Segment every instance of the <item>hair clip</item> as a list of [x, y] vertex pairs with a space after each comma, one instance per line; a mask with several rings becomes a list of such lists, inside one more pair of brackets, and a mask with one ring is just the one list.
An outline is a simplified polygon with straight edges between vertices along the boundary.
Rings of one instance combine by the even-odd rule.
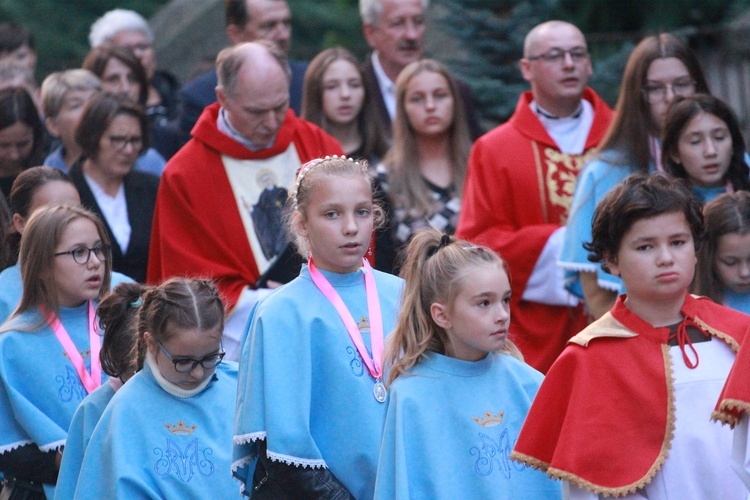
[[443, 248], [447, 246], [453, 242], [450, 236], [446, 234], [443, 234], [438, 245], [429, 249], [427, 253], [427, 259], [431, 258], [434, 255]]
[[137, 308], [141, 306], [142, 304], [142, 297], [138, 297], [137, 299], [129, 303], [129, 306], [133, 308]]

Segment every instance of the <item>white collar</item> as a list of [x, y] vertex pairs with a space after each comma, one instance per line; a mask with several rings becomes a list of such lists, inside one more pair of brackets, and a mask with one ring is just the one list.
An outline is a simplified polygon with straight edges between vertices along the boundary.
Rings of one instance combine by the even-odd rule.
[[217, 126], [220, 131], [245, 147], [254, 152], [272, 147], [275, 141], [275, 136], [267, 145], [261, 146], [256, 145], [255, 143], [241, 135], [230, 123], [226, 114], [225, 108], [221, 107], [219, 111], [219, 115], [217, 121]]
[[183, 389], [164, 378], [159, 369], [158, 364], [150, 351], [147, 350], [145, 362], [151, 371], [158, 385], [166, 392], [176, 397], [183, 399], [189, 398], [202, 392], [215, 377], [215, 373], [208, 377], [198, 386], [194, 389], [190, 390]]
[[386, 74], [379, 60], [377, 52], [373, 52], [371, 56], [372, 65], [376, 79], [380, 88], [386, 108], [392, 120], [394, 119], [395, 115], [396, 102], [395, 91], [395, 84]]

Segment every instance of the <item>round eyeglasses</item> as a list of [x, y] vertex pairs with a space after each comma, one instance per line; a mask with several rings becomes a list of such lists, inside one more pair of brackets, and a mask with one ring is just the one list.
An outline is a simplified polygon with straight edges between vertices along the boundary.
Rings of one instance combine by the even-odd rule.
[[174, 365], [175, 369], [178, 373], [188, 373], [194, 370], [199, 364], [205, 369], [213, 369], [221, 363], [226, 353], [223, 348], [223, 344], [220, 344], [220, 352], [214, 353], [197, 360], [193, 358], [185, 357], [173, 357], [166, 349], [161, 342], [157, 340], [157, 343], [163, 352]]
[[92, 253], [96, 256], [99, 261], [103, 262], [109, 259], [109, 254], [110, 246], [108, 245], [102, 244], [91, 248], [80, 246], [68, 251], [55, 253], [54, 256], [71, 255], [76, 263], [80, 265], [86, 265], [89, 261]]
[[542, 60], [551, 64], [561, 64], [565, 59], [566, 54], [570, 56], [571, 60], [575, 63], [578, 63], [587, 60], [589, 56], [587, 49], [583, 47], [578, 47], [568, 50], [554, 48], [544, 53], [533, 56], [529, 56], [524, 59], [531, 61]]
[[674, 96], [681, 97], [689, 97], [695, 93], [696, 83], [693, 79], [687, 78], [678, 79], [670, 83], [649, 83], [642, 88], [643, 93], [650, 104], [662, 102], [666, 99], [668, 88]]

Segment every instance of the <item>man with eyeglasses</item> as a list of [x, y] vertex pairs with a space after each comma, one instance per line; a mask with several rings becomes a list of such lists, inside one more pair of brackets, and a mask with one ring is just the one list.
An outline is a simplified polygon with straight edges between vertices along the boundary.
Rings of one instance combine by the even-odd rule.
[[[226, 28], [227, 35], [234, 45], [260, 40], [272, 41], [288, 58], [292, 37], [291, 11], [286, 0], [224, 0]], [[214, 69], [197, 77], [183, 86], [180, 92], [182, 103], [182, 112], [179, 125], [184, 134], [188, 135], [204, 108], [216, 101], [214, 90], [217, 84], [217, 76]], [[301, 110], [302, 93], [307, 61], [287, 60], [291, 74], [289, 87], [290, 99], [290, 106], [298, 116]]]
[[228, 360], [238, 360], [241, 339], [247, 318], [255, 302], [271, 289], [296, 277], [302, 260], [286, 242], [280, 214], [296, 172], [301, 164], [318, 157], [344, 153], [337, 141], [318, 127], [297, 117], [289, 108], [289, 75], [284, 56], [275, 44], [265, 41], [237, 45], [223, 50], [217, 57], [218, 84], [216, 90], [218, 102], [206, 108], [193, 130], [193, 137], [168, 163], [160, 184], [155, 209], [149, 259], [148, 282], [156, 283], [173, 276], [201, 276], [215, 280], [230, 310], [224, 329], [224, 343]]
[[[363, 66], [364, 82], [367, 97], [374, 101], [380, 127], [384, 136], [390, 140], [392, 136], [392, 122], [395, 116], [396, 105], [395, 82], [401, 70], [409, 64], [423, 58], [423, 40], [426, 28], [424, 15], [430, 0], [359, 0], [359, 5], [364, 36], [368, 44], [373, 50]], [[466, 83], [457, 80], [457, 85], [473, 140], [479, 137], [482, 132], [472, 101], [471, 91]]]
[[523, 77], [532, 87], [520, 96], [513, 116], [506, 122], [483, 136], [474, 144], [470, 157], [457, 236], [491, 246], [503, 256], [512, 272], [512, 320], [511, 331], [527, 362], [544, 373], [563, 349], [568, 339], [587, 325], [587, 318], [581, 303], [563, 288], [563, 275], [557, 264], [577, 175], [595, 147], [603, 137], [612, 118], [612, 111], [587, 84], [592, 68], [584, 36], [574, 25], [560, 21], [549, 21], [534, 27], [526, 37], [520, 66]]

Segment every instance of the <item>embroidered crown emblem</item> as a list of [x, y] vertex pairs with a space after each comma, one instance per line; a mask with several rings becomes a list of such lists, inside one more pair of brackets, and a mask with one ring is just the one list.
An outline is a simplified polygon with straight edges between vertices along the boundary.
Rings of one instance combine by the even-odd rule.
[[489, 412], [485, 412], [484, 416], [480, 417], [475, 417], [472, 419], [481, 426], [486, 428], [495, 427], [501, 424], [504, 416], [504, 412], [499, 412], [495, 414]]
[[[82, 359], [85, 360], [89, 357], [90, 351], [90, 349], [88, 349], [80, 353]], [[70, 360], [70, 356], [65, 352], [63, 350], [62, 354], [66, 359]]]
[[367, 317], [362, 316], [359, 320], [357, 324], [357, 326], [360, 331], [367, 330], [370, 328], [370, 325]]
[[175, 435], [190, 435], [196, 430], [196, 425], [186, 426], [184, 422], [181, 419], [176, 425], [164, 424], [169, 431], [171, 433]]

